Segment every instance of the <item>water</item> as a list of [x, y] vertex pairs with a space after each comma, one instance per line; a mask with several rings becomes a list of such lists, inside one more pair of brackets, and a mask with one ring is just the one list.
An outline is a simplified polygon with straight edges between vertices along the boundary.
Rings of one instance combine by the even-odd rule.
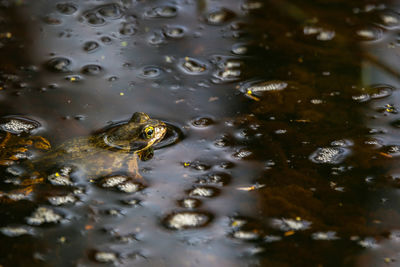
[[[397, 56], [400, 22], [398, 5], [384, 1], [372, 3], [364, 1], [205, 1], [35, 1], [0, 1], [0, 45], [3, 57], [0, 63], [0, 163], [1, 181], [0, 264], [4, 266], [89, 266], [99, 263], [128, 266], [394, 266], [399, 260], [399, 187], [398, 86]], [[137, 110], [168, 124], [167, 138], [157, 145], [152, 158], [139, 162], [139, 171], [144, 179], [131, 181], [122, 170], [100, 177], [88, 177], [77, 169], [56, 165], [42, 167], [33, 179], [24, 180], [24, 166], [71, 138], [89, 135], [126, 122]]]

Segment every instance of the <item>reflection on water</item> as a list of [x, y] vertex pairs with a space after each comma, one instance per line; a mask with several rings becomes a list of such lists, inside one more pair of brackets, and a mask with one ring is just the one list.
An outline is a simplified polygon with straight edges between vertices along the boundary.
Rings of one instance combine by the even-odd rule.
[[[88, 266], [99, 263], [129, 266], [368, 266], [397, 265], [399, 244], [398, 177], [397, 158], [400, 154], [399, 139], [397, 56], [400, 19], [395, 7], [383, 2], [371, 4], [363, 1], [256, 1], [95, 1], [20, 1], [0, 0], [0, 48], [3, 52], [0, 68], [0, 161], [1, 183], [0, 264], [6, 266]], [[139, 155], [138, 170], [143, 179], [132, 177], [129, 168], [136, 168], [128, 153], [119, 154], [119, 147], [110, 147], [100, 141], [84, 145], [74, 140], [93, 140], [103, 132], [124, 125], [135, 111], [144, 112], [168, 125], [165, 139]], [[145, 135], [133, 135], [128, 146], [138, 148]], [[72, 164], [56, 153], [60, 149], [75, 156]], [[113, 160], [98, 160], [102, 150], [108, 150]], [[84, 170], [94, 166], [102, 175], [88, 175]], [[99, 153], [91, 154], [94, 145]], [[93, 138], [75, 139], [79, 135]]]

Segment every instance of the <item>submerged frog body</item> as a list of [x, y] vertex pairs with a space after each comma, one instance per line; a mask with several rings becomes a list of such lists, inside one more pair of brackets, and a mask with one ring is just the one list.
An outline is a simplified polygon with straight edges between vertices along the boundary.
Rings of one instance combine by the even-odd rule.
[[133, 114], [132, 118], [125, 124], [116, 126], [88, 137], [79, 137], [68, 141], [62, 144], [58, 147], [46, 153], [41, 157], [29, 163], [35, 171], [47, 170], [53, 166], [62, 167], [75, 167], [84, 172], [87, 177], [91, 179], [104, 175], [110, 175], [116, 173], [124, 173], [133, 178], [139, 178], [137, 159], [145, 160], [152, 152], [152, 146], [162, 140], [167, 130], [166, 124], [158, 120], [152, 119], [145, 113], [138, 112]]
[[50, 165], [76, 166], [84, 171], [88, 177], [92, 178], [104, 175], [109, 175], [116, 172], [124, 172], [135, 178], [141, 177], [138, 171], [137, 158], [144, 160], [151, 153], [153, 145], [159, 142], [164, 136], [166, 132], [166, 125], [162, 122], [154, 119], [150, 119], [148, 115], [144, 113], [138, 112], [132, 116], [128, 123], [111, 128], [102, 133], [99, 133], [92, 136], [73, 139], [62, 144], [53, 151], [49, 152], [38, 160], [33, 162], [34, 166], [39, 168]]

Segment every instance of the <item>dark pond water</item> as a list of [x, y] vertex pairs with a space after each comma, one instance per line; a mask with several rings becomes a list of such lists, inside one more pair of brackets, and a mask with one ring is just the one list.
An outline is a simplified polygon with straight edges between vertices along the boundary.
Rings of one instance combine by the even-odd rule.
[[[301, 0], [242, 0], [108, 1], [0, 0], [0, 7], [0, 192], [0, 266], [92, 266], [97, 264], [123, 266], [398, 266], [400, 259], [400, 171], [399, 167], [400, 145], [399, 91], [400, 7], [389, 1]], [[132, 177], [124, 159], [131, 154], [116, 147], [110, 150], [114, 160], [97, 161], [75, 137], [99, 136], [110, 129], [125, 125], [134, 112], [144, 112], [168, 126], [166, 137], [156, 145], [153, 156], [138, 162], [139, 172], [143, 179]], [[66, 151], [77, 151], [73, 163], [55, 152], [59, 146]], [[108, 166], [108, 172], [99, 175], [89, 174], [89, 165], [99, 171]], [[99, 142], [91, 144], [99, 150], [106, 148]]]

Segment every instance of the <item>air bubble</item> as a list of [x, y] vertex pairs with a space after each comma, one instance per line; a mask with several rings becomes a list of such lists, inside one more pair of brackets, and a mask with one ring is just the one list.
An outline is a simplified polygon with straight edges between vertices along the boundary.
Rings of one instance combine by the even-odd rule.
[[148, 39], [148, 42], [150, 45], [157, 46], [162, 44], [165, 43], [165, 38], [163, 34], [158, 32], [155, 32], [151, 34]]
[[120, 34], [127, 36], [131, 36], [135, 34], [137, 30], [136, 27], [136, 25], [132, 23], [122, 23], [120, 30], [119, 29]]
[[180, 212], [167, 216], [164, 221], [166, 226], [167, 227], [171, 229], [180, 230], [189, 228], [193, 228], [202, 227], [206, 225], [211, 221], [211, 217], [207, 214], [206, 213], [194, 212]]
[[57, 10], [61, 13], [65, 15], [70, 15], [74, 14], [77, 10], [78, 8], [74, 5], [70, 3], [58, 3], [56, 6]]
[[115, 253], [111, 252], [96, 252], [94, 256], [94, 258], [97, 262], [104, 263], [115, 263], [118, 259], [117, 255]]
[[115, 175], [117, 176], [112, 176], [104, 178], [102, 182], [101, 181], [101, 186], [104, 188], [111, 188], [119, 185], [127, 181], [128, 179], [128, 177], [119, 175]]
[[185, 208], [193, 209], [199, 207], [201, 203], [201, 201], [197, 199], [193, 198], [186, 198], [180, 201], [180, 205]]
[[357, 30], [356, 34], [361, 40], [368, 41], [372, 41], [380, 39], [382, 37], [383, 33], [381, 29], [376, 27], [368, 27], [370, 28], [365, 28]]
[[72, 71], [71, 70], [71, 62], [69, 59], [62, 57], [57, 57], [48, 61], [46, 65], [47, 65], [48, 69], [57, 72], [63, 72], [63, 73]]
[[326, 232], [317, 232], [312, 234], [312, 238], [315, 240], [335, 240], [339, 239], [336, 234], [337, 233], [333, 231], [330, 231]]
[[249, 241], [251, 241], [255, 240], [260, 239], [260, 235], [259, 235], [258, 231], [253, 231], [237, 230], [239, 231], [235, 231], [232, 236], [233, 236], [233, 238]]
[[92, 64], [91, 64], [83, 67], [81, 71], [83, 74], [92, 75], [99, 75], [102, 71], [102, 67], [98, 65]]
[[165, 35], [168, 37], [175, 39], [179, 39], [183, 37], [185, 33], [184, 29], [178, 26], [174, 27], [170, 26], [172, 27], [168, 27], [163, 30]]
[[84, 50], [89, 53], [95, 52], [99, 47], [99, 44], [97, 42], [93, 41], [89, 41], [85, 43], [83, 47]]
[[151, 9], [146, 12], [145, 11], [145, 16], [151, 18], [171, 18], [176, 16], [177, 14], [177, 8], [173, 6], [163, 6], [159, 7], [156, 7]]
[[63, 22], [55, 15], [53, 14], [49, 14], [51, 15], [47, 15], [44, 19], [44, 21], [46, 24], [53, 25], [59, 25]]
[[206, 64], [196, 59], [195, 59], [187, 57], [182, 60], [180, 60], [180, 62], [179, 66], [185, 73], [195, 75], [201, 74], [205, 72], [207, 68], [206, 69]]
[[99, 39], [105, 44], [109, 44], [113, 41], [112, 40], [111, 38], [107, 36], [104, 36]]
[[232, 53], [238, 55], [242, 55], [247, 54], [248, 50], [247, 46], [242, 44], [234, 44], [232, 47]]
[[247, 0], [241, 5], [242, 9], [246, 11], [250, 11], [259, 9], [263, 7], [263, 3], [259, 1], [251, 0]]
[[76, 197], [71, 194], [67, 194], [69, 195], [61, 196], [57, 196], [49, 197], [48, 200], [50, 203], [51, 204], [57, 206], [69, 204], [74, 203], [77, 201]]
[[147, 67], [143, 67], [141, 71], [140, 76], [144, 78], [150, 78], [148, 79], [155, 78], [161, 75], [162, 71], [160, 68], [153, 66], [145, 66]]
[[202, 117], [198, 118], [193, 121], [192, 120], [192, 125], [199, 128], [204, 128], [209, 126], [213, 124], [214, 122], [211, 118], [205, 117]]
[[388, 85], [376, 85], [369, 89], [368, 91], [372, 99], [379, 99], [387, 97], [391, 95], [394, 89], [392, 86]]
[[121, 17], [121, 9], [119, 5], [115, 4], [107, 4], [109, 5], [105, 5], [98, 8], [98, 13], [102, 16], [109, 19], [116, 19]]
[[214, 10], [207, 14], [205, 19], [208, 24], [215, 25], [221, 25], [232, 19], [235, 15], [233, 12], [225, 8], [220, 8], [215, 10]]
[[0, 232], [4, 235], [10, 237], [16, 237], [24, 235], [31, 235], [33, 234], [33, 230], [29, 228], [25, 227], [21, 227], [13, 226], [15, 227], [8, 226], [10, 227], [4, 227], [0, 228]]
[[85, 13], [84, 17], [88, 23], [94, 26], [100, 26], [105, 24], [105, 19], [102, 18], [97, 15], [97, 14], [89, 12], [91, 13]]
[[282, 218], [283, 219], [272, 219], [271, 222], [271, 226], [278, 229], [282, 231], [292, 231], [290, 230], [296, 231], [309, 229], [312, 223], [308, 221], [304, 220], [298, 220]]
[[189, 192], [189, 196], [207, 197], [212, 197], [216, 195], [216, 189], [215, 189], [211, 187], [196, 187]]
[[230, 178], [231, 178], [229, 174], [220, 172], [214, 172], [216, 173], [211, 173], [205, 176], [203, 176], [197, 180], [197, 183], [203, 185], [212, 185], [223, 186], [230, 182]]
[[40, 207], [31, 215], [32, 216], [27, 218], [28, 225], [29, 224], [34, 225], [40, 225], [46, 223], [57, 223], [61, 221], [62, 220], [62, 216], [56, 213], [52, 210], [45, 207]]

